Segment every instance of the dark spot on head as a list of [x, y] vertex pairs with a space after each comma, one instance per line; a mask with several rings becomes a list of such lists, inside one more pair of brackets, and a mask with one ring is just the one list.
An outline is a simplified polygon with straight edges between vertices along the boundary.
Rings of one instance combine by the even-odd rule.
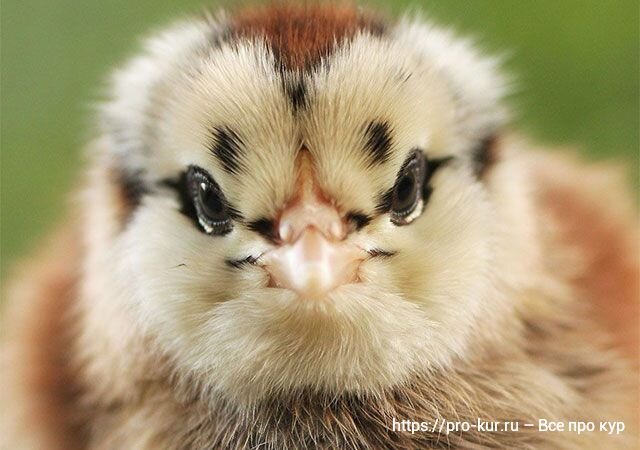
[[226, 127], [215, 127], [211, 133], [211, 138], [208, 147], [211, 152], [220, 162], [225, 170], [229, 173], [238, 174], [240, 170], [240, 158], [243, 146], [243, 142], [239, 136], [232, 130]]
[[293, 112], [295, 113], [302, 109], [306, 106], [306, 97], [307, 93], [306, 86], [303, 79], [299, 78], [295, 80], [284, 80], [284, 86], [285, 94], [289, 101], [292, 107]]
[[473, 170], [475, 174], [479, 179], [483, 179], [486, 175], [489, 169], [496, 163], [498, 158], [497, 151], [497, 136], [491, 135], [481, 140], [472, 151], [471, 157], [472, 161]]
[[392, 144], [391, 133], [391, 128], [388, 122], [384, 121], [372, 121], [366, 126], [365, 133], [366, 142], [365, 143], [365, 150], [368, 151], [374, 163], [379, 164], [386, 162], [389, 158]]

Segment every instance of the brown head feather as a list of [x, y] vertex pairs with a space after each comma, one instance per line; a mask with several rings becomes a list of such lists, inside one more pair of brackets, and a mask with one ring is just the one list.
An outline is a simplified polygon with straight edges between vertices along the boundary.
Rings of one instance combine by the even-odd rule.
[[382, 20], [360, 12], [355, 6], [335, 5], [305, 5], [277, 4], [266, 7], [252, 8], [240, 11], [232, 20], [231, 35], [241, 37], [264, 38], [273, 51], [276, 57], [284, 69], [293, 70], [303, 70], [311, 68], [333, 51], [338, 44], [351, 38], [359, 32], [368, 32], [377, 36], [384, 32], [385, 25]]

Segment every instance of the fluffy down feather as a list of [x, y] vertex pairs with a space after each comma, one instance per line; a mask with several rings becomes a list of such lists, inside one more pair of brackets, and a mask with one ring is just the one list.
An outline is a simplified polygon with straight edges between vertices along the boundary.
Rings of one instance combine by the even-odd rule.
[[[536, 149], [506, 132], [508, 114], [502, 102], [507, 87], [494, 59], [481, 56], [471, 43], [422, 20], [387, 22], [347, 7], [273, 7], [182, 22], [147, 41], [143, 52], [114, 75], [110, 97], [101, 110], [98, 136], [90, 148], [91, 162], [77, 208], [82, 212], [81, 237], [47, 254], [17, 281], [7, 324], [5, 361], [15, 378], [4, 384], [12, 422], [10, 448], [146, 449], [169, 448], [348, 448], [593, 448], [633, 446], [637, 356], [638, 267], [635, 219], [624, 188], [611, 191], [603, 203], [601, 193], [615, 185], [601, 170]], [[257, 265], [229, 265], [227, 261], [255, 257], [277, 244], [255, 230], [277, 216], [295, 192], [296, 156], [302, 147], [311, 154], [319, 183], [339, 211], [365, 218], [346, 240], [379, 255], [361, 264], [358, 284], [344, 284], [317, 301], [302, 300], [289, 290], [270, 287], [268, 274]], [[627, 420], [624, 435], [519, 432], [409, 433], [391, 430], [393, 420], [465, 420]], [[423, 214], [406, 227], [392, 224], [384, 200], [407, 156], [418, 148], [429, 161], [449, 160], [430, 176]], [[234, 230], [223, 236], [208, 236], [188, 216], [189, 200], [181, 186], [186, 168], [196, 164], [213, 176], [234, 211]], [[368, 131], [377, 127], [379, 136], [373, 145]], [[601, 180], [585, 188], [584, 179]]]

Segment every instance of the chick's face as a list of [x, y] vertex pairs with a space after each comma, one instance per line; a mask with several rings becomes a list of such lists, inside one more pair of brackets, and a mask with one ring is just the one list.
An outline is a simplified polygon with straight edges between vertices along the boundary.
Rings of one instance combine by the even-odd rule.
[[[381, 35], [362, 28], [304, 68], [283, 62], [282, 50], [263, 38], [236, 38], [213, 43], [210, 37], [225, 26], [202, 23], [182, 25], [150, 43], [150, 52], [116, 76], [116, 98], [105, 107], [105, 122], [113, 147], [129, 148], [112, 152], [124, 179], [134, 179], [140, 197], [108, 249], [114, 267], [109, 280], [132, 313], [185, 370], [205, 375], [212, 387], [237, 396], [256, 397], [297, 388], [327, 389], [331, 391], [376, 389], [398, 383], [414, 372], [444, 365], [463, 354], [480, 312], [491, 308], [488, 282], [492, 258], [491, 201], [474, 171], [472, 151], [494, 130], [499, 114], [487, 107], [497, 92], [479, 92], [488, 63], [477, 61], [466, 44], [453, 45], [454, 57], [438, 53], [449, 37], [446, 33], [407, 23]], [[456, 62], [475, 63], [480, 72], [470, 85], [454, 72]]]

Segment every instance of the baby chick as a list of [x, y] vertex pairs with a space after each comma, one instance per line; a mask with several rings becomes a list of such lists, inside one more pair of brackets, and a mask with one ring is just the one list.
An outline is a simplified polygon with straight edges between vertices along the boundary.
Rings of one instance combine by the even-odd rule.
[[[632, 447], [637, 371], [638, 267], [636, 231], [629, 196], [607, 170], [539, 150], [508, 131], [507, 84], [494, 59], [480, 54], [470, 42], [422, 20], [391, 21], [349, 6], [275, 5], [183, 21], [148, 40], [142, 53], [113, 75], [109, 97], [100, 110], [97, 137], [89, 148], [90, 162], [77, 213], [55, 239], [52, 248], [28, 266], [12, 291], [5, 329], [5, 434], [10, 449], [238, 449], [615, 448]], [[563, 422], [623, 421], [624, 433], [541, 432], [538, 420]], [[427, 424], [416, 433], [395, 426], [404, 420]], [[498, 424], [488, 430], [477, 421]]]

